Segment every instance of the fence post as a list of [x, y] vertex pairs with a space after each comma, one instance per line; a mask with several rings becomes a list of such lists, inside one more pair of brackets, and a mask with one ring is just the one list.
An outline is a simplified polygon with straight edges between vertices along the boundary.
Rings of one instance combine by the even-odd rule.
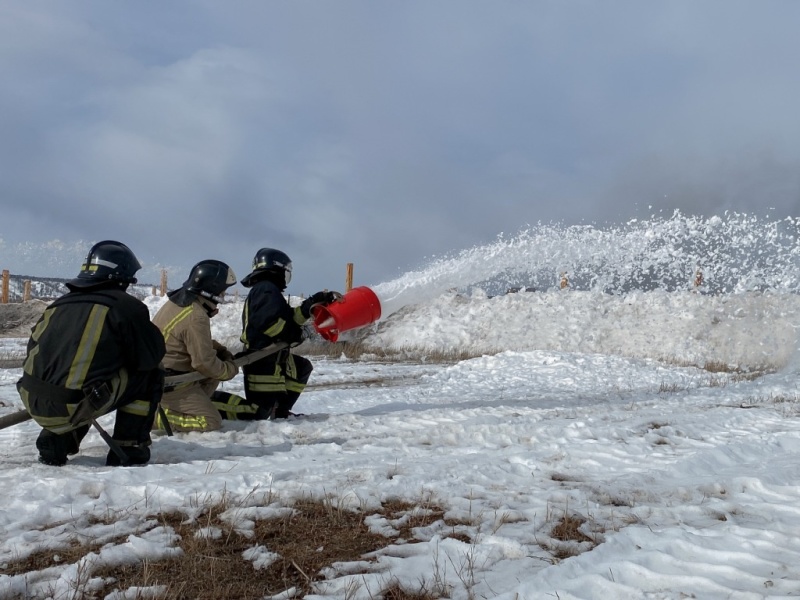
[[31, 300], [31, 288], [32, 284], [31, 280], [25, 280], [23, 286], [24, 284], [23, 291], [23, 302], [27, 302]]
[[346, 270], [345, 293], [349, 292], [353, 286], [353, 263], [347, 263]]
[[166, 295], [167, 291], [167, 274], [166, 269], [162, 269], [161, 274], [161, 281], [160, 294], [162, 297]]
[[698, 267], [695, 274], [694, 284], [695, 290], [699, 288], [703, 283], [704, 279], [703, 274], [700, 268]]
[[2, 272], [2, 289], [1, 300], [3, 304], [7, 304], [9, 301], [9, 282], [10, 276], [9, 271], [4, 269]]

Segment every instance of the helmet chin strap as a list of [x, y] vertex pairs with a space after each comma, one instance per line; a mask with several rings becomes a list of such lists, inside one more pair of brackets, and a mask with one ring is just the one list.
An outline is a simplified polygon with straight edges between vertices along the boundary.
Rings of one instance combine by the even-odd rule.
[[208, 300], [216, 304], [220, 303], [224, 301], [223, 297], [211, 294], [210, 292], [204, 290], [200, 290], [199, 295]]
[[207, 313], [209, 317], [213, 317], [219, 312], [217, 296], [214, 296], [209, 293], [205, 291], [201, 291], [199, 297], [200, 301]]

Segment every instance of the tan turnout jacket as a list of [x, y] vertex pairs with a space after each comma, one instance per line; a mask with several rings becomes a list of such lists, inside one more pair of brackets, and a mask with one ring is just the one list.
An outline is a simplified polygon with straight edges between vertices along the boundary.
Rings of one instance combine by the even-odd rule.
[[[161, 400], [161, 406], [172, 429], [176, 431], [211, 431], [221, 429], [222, 417], [213, 402], [212, 396], [220, 382], [231, 379], [238, 373], [238, 369], [224, 346], [211, 338], [210, 319], [201, 299], [196, 299], [188, 306], [182, 307], [169, 299], [152, 319], [155, 324], [163, 333], [167, 351], [163, 361], [164, 367], [174, 372], [196, 371], [205, 376], [206, 380], [180, 384], [172, 389], [166, 389]], [[162, 429], [161, 414], [157, 416], [155, 428]], [[219, 355], [227, 355], [223, 360]]]
[[164, 367], [175, 372], [183, 372], [196, 371], [210, 379], [225, 381], [234, 377], [239, 372], [232, 360], [221, 360], [217, 354], [227, 349], [211, 338], [210, 318], [200, 300], [196, 300], [188, 307], [181, 307], [171, 301], [167, 301], [153, 318], [153, 322], [162, 332], [165, 338], [166, 352], [163, 361]]

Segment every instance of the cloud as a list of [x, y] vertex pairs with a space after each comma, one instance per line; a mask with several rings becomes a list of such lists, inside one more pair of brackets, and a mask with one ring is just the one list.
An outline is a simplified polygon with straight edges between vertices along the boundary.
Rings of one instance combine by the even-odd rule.
[[798, 211], [799, 126], [794, 116], [800, 89], [795, 73], [800, 47], [793, 30], [800, 6], [786, 1], [764, 5], [735, 1], [652, 5], [626, 1], [574, 6], [548, 3], [406, 2], [399, 4], [352, 2], [329, 5], [186, 2], [163, 4], [30, 4], [17, 0], [0, 7], [0, 73], [8, 91], [0, 100], [0, 207], [10, 223], [0, 222], [0, 233], [8, 242], [120, 238], [142, 255], [142, 261], [185, 271], [202, 258], [221, 258], [243, 275], [258, 247], [279, 247], [295, 259], [297, 293], [342, 286], [345, 263], [354, 262], [356, 278], [365, 284], [383, 281], [436, 255], [479, 244], [537, 222], [621, 222], [648, 209], [712, 212], [729, 209], [761, 211], [766, 203], [783, 215]]

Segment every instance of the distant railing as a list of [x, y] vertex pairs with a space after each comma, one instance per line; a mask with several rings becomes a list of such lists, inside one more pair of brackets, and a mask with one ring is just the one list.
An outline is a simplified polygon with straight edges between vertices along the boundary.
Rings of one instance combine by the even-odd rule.
[[[33, 299], [50, 301], [67, 292], [64, 284], [69, 278], [54, 278], [19, 276], [11, 275], [9, 270], [2, 270], [2, 286], [0, 296], [0, 303], [5, 304], [12, 302], [27, 302]], [[129, 289], [129, 292], [138, 297], [147, 295], [143, 289], [150, 287], [151, 295], [166, 296], [168, 289], [168, 278], [166, 269], [162, 268], [160, 286], [145, 284], [138, 284]], [[347, 263], [345, 279], [345, 293], [350, 291], [353, 287], [353, 263]], [[32, 283], [33, 279], [46, 282], [48, 286], [45, 291], [34, 293]], [[16, 290], [12, 292], [10, 283], [12, 279], [17, 281]], [[234, 293], [237, 299], [240, 292], [237, 289]], [[21, 286], [22, 292], [18, 291]]]

